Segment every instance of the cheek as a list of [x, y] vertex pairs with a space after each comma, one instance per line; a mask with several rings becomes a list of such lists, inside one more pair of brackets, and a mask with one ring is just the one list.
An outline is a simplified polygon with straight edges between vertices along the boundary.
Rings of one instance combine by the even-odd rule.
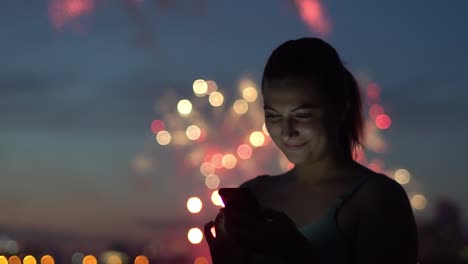
[[298, 124], [296, 129], [299, 133], [299, 135], [301, 135], [305, 137], [317, 137], [325, 135], [326, 133], [325, 127], [319, 122], [309, 122], [311, 123]]
[[[325, 126], [319, 121], [312, 121], [310, 122], [305, 122], [303, 123], [299, 122], [295, 124], [293, 128], [297, 131], [299, 135], [297, 136], [302, 137], [316, 137], [326, 135], [326, 133]], [[272, 123], [266, 122], [265, 124], [268, 132], [273, 139], [281, 137], [282, 131], [281, 124], [279, 123]]]

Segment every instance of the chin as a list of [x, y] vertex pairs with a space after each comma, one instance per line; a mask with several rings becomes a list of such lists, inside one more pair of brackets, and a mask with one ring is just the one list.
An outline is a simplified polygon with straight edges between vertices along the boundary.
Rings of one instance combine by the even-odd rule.
[[285, 155], [290, 162], [296, 165], [305, 162], [307, 159], [307, 157], [303, 155], [293, 154], [284, 153], [286, 154]]

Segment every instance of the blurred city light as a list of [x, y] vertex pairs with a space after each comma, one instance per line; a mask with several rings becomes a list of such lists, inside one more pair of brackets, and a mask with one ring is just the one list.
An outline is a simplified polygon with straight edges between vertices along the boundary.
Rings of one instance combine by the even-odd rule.
[[203, 235], [202, 231], [198, 228], [191, 228], [188, 232], [187, 237], [190, 243], [194, 244], [198, 244], [202, 241], [203, 237]]
[[194, 213], [198, 213], [201, 211], [202, 207], [202, 201], [197, 197], [192, 197], [188, 199], [187, 204], [187, 208], [189, 212]]

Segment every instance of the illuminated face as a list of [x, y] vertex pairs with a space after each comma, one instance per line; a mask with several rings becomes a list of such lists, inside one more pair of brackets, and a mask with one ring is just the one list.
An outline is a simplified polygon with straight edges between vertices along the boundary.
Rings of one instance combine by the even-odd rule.
[[266, 82], [263, 91], [265, 118], [265, 124], [272, 139], [275, 143], [292, 163], [297, 164], [305, 162], [313, 162], [330, 154], [330, 150], [329, 137], [324, 123], [325, 115], [325, 102], [319, 94], [315, 85], [311, 82], [287, 79], [286, 80]]

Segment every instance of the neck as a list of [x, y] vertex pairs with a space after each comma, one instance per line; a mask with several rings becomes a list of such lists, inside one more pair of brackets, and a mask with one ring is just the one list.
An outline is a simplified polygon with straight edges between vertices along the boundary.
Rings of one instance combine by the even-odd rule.
[[297, 165], [290, 172], [294, 178], [295, 182], [302, 184], [310, 184], [314, 185], [328, 182], [341, 177], [349, 170], [354, 167], [355, 163], [351, 158], [327, 156], [312, 162], [305, 162]]

